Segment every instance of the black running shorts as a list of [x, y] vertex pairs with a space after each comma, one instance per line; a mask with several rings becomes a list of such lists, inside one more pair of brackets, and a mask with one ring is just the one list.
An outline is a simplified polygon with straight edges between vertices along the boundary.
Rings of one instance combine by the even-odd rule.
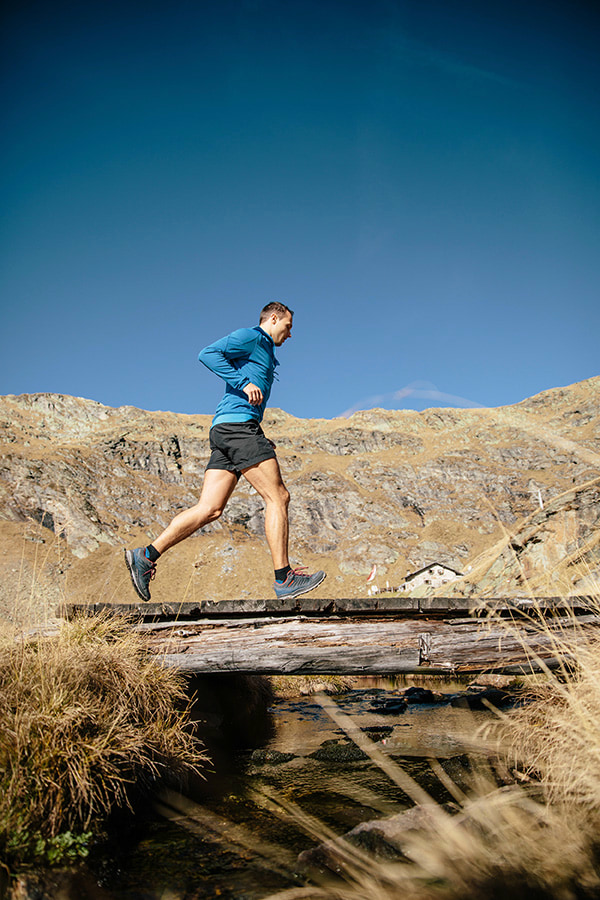
[[276, 458], [274, 447], [264, 434], [258, 422], [249, 421], [240, 423], [219, 423], [211, 428], [209, 436], [210, 447], [212, 452], [206, 468], [232, 471], [239, 477], [244, 470], [267, 459]]

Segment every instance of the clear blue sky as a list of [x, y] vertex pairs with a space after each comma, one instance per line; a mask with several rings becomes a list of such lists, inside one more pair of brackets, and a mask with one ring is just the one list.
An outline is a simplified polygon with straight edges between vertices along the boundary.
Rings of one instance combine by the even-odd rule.
[[293, 337], [279, 352], [281, 371], [270, 402], [299, 417], [332, 417], [354, 407], [497, 406], [600, 373], [599, 4], [590, 2], [539, 0], [216, 0], [31, 2], [10, 0], [4, 17], [1, 266], [0, 393], [54, 391], [92, 398], [107, 404], [210, 414], [222, 391], [217, 379], [197, 362], [198, 349], [237, 327], [256, 324], [259, 309], [271, 299], [283, 300], [296, 311]]

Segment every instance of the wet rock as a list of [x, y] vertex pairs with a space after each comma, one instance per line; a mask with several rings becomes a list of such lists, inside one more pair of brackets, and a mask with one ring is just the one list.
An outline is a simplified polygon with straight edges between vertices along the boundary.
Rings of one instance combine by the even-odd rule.
[[410, 704], [442, 704], [448, 702], [448, 695], [422, 687], [412, 686], [404, 691], [402, 697]]
[[257, 749], [252, 752], [251, 757], [252, 762], [258, 765], [280, 765], [286, 763], [298, 756], [295, 753], [283, 752], [271, 749]]
[[406, 700], [402, 697], [393, 697], [388, 699], [376, 700], [371, 707], [371, 711], [376, 713], [379, 715], [398, 715], [406, 711], [408, 705]]
[[323, 742], [319, 748], [308, 756], [320, 761], [331, 762], [350, 762], [368, 759], [367, 755], [358, 747], [353, 743], [349, 741], [341, 741], [337, 739], [330, 739]]
[[361, 729], [373, 740], [379, 740], [390, 735], [392, 733], [394, 726], [390, 725], [382, 725], [380, 726], [371, 726]]
[[357, 847], [372, 854], [378, 860], [399, 860], [402, 856], [402, 842], [408, 832], [418, 830], [431, 824], [433, 815], [427, 807], [416, 806], [394, 816], [362, 823], [343, 836], [334, 840], [325, 842], [300, 854], [298, 858], [298, 868], [301, 873], [308, 875], [341, 874], [352, 857], [352, 848]]
[[513, 704], [517, 700], [515, 694], [504, 691], [498, 688], [491, 687], [476, 691], [468, 691], [461, 694], [451, 700], [452, 707], [465, 708], [476, 710], [488, 710], [490, 705], [498, 709], [505, 708]]
[[19, 875], [12, 883], [6, 896], [6, 900], [57, 900], [62, 897], [66, 900], [74, 900], [74, 898], [86, 898], [86, 900], [110, 900], [113, 895], [104, 889], [97, 881], [92, 873], [83, 865], [66, 868], [48, 869], [37, 872], [29, 872]]

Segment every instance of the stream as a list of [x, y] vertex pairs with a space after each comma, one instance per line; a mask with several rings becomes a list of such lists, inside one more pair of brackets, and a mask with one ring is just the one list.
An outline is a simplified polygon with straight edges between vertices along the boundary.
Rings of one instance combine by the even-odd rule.
[[[96, 885], [81, 888], [81, 896], [106, 900], [258, 900], [272, 893], [304, 883], [296, 870], [297, 855], [319, 843], [328, 828], [339, 836], [361, 823], [400, 812], [414, 805], [387, 776], [344, 735], [313, 695], [294, 699], [275, 699], [263, 716], [251, 714], [254, 728], [242, 729], [235, 740], [219, 731], [223, 710], [216, 709], [204, 715], [203, 724], [215, 770], [204, 780], [198, 779], [179, 790], [160, 792], [149, 809], [138, 815], [118, 840], [90, 860], [90, 874]], [[449, 799], [429, 767], [428, 757], [438, 757], [453, 777], [460, 778], [470, 737], [479, 724], [489, 720], [491, 712], [450, 705], [449, 696], [464, 695], [467, 685], [432, 679], [418, 683], [437, 692], [437, 702], [401, 702], [401, 692], [414, 683], [409, 680], [363, 679], [356, 689], [334, 696], [335, 703], [373, 742], [398, 762], [440, 802]], [[307, 833], [299, 820], [308, 813], [316, 833]]]

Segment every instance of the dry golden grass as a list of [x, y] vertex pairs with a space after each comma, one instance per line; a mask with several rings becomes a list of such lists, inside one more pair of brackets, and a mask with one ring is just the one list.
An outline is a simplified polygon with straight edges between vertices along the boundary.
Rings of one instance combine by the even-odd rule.
[[130, 793], [166, 776], [180, 775], [203, 764], [202, 748], [187, 729], [187, 703], [180, 678], [148, 657], [142, 650], [140, 638], [124, 624], [106, 618], [84, 619], [65, 624], [52, 636], [26, 640], [6, 630], [0, 641], [0, 704], [3, 720], [0, 736], [0, 851], [20, 833], [53, 837], [65, 831], [79, 832], [102, 821], [114, 807], [128, 803]]
[[568, 833], [566, 823], [546, 810], [536, 809], [524, 795], [508, 792], [480, 799], [480, 804], [473, 802], [444, 826], [438, 822], [417, 834], [407, 834], [400, 848], [404, 855], [402, 862], [381, 862], [347, 844], [342, 877], [334, 882], [330, 881], [281, 892], [264, 900], [533, 900], [591, 900], [598, 897], [600, 880], [590, 852], [591, 834]]
[[[557, 655], [567, 660], [564, 666], [538, 679], [529, 704], [498, 719], [497, 724], [481, 736], [482, 755], [473, 757], [469, 789], [459, 788], [433, 759], [430, 764], [455, 801], [454, 812], [440, 807], [417, 783], [337, 709], [331, 697], [321, 699], [335, 721], [412, 800], [428, 812], [418, 829], [397, 832], [398, 861], [380, 862], [347, 841], [334, 836], [298, 810], [295, 815], [316, 840], [330, 842], [341, 878], [322, 882], [315, 871], [316, 884], [274, 894], [269, 900], [484, 900], [521, 900], [580, 900], [600, 897], [600, 642], [588, 617], [567, 616], [564, 631], [533, 610], [530, 617], [531, 628], [551, 636]], [[600, 600], [590, 612], [600, 617]], [[295, 814], [288, 803], [285, 815]]]
[[[568, 672], [564, 670], [549, 674], [543, 685], [538, 688], [536, 702], [521, 709], [503, 722], [502, 735], [505, 743], [512, 747], [515, 762], [527, 774], [540, 778], [549, 802], [585, 808], [592, 813], [600, 811], [600, 638], [592, 631], [587, 631], [575, 622], [576, 642], [572, 634], [557, 637], [559, 649], [573, 660]], [[595, 613], [600, 616], [600, 607]]]

